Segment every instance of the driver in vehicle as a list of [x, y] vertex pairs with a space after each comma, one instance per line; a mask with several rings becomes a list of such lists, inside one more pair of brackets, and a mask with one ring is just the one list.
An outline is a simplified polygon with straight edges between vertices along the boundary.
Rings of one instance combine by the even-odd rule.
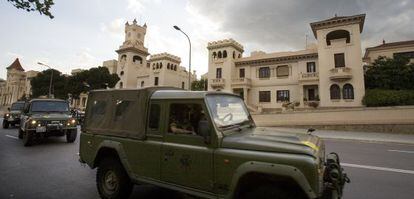
[[194, 134], [194, 130], [191, 124], [188, 119], [184, 119], [184, 121], [182, 122], [180, 122], [172, 117], [170, 123], [170, 128], [172, 133], [181, 134]]

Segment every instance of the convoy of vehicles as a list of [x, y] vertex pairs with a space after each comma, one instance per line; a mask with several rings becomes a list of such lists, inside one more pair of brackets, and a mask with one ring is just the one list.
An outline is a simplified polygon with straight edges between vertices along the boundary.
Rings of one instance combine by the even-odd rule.
[[65, 136], [68, 143], [74, 142], [77, 136], [77, 120], [71, 116], [68, 102], [64, 100], [54, 99], [33, 99], [25, 103], [24, 108], [21, 115], [18, 137], [23, 140], [24, 146], [29, 146], [33, 144], [37, 141], [41, 141], [41, 140], [50, 136]]
[[15, 126], [16, 124], [20, 124], [20, 119], [21, 113], [24, 107], [25, 102], [23, 101], [18, 101], [14, 103], [13, 102], [10, 108], [8, 108], [8, 111], [4, 114], [3, 121], [3, 128], [7, 129], [11, 124], [11, 126]]
[[146, 89], [96, 90], [90, 92], [85, 117], [85, 121], [80, 138], [80, 162], [86, 164], [91, 168], [97, 168], [96, 180], [98, 192], [102, 198], [127, 198], [134, 184], [150, 184], [205, 198], [340, 198], [345, 184], [349, 180], [340, 164], [338, 155], [334, 153], [326, 154], [323, 140], [309, 133], [286, 133], [256, 126], [242, 99], [236, 95], [220, 92], [195, 92], [163, 88], [144, 88]]

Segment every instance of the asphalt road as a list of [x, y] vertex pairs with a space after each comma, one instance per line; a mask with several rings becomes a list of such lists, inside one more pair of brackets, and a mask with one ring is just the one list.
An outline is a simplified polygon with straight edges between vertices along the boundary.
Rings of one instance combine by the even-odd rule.
[[[28, 148], [24, 147], [21, 140], [17, 139], [17, 129], [0, 129], [0, 198], [60, 198], [99, 198], [95, 184], [95, 171], [78, 163], [78, 139], [72, 144], [66, 143], [65, 137], [48, 139], [45, 143]], [[346, 170], [352, 182], [346, 186], [344, 198], [359, 198], [363, 199], [372, 198], [379, 199], [383, 198], [389, 199], [412, 198], [414, 194], [414, 145], [407, 145], [376, 143], [368, 143], [352, 141], [326, 140], [327, 151], [334, 151], [339, 153]], [[151, 186], [136, 186], [130, 198], [171, 198], [178, 195], [174, 192]]]

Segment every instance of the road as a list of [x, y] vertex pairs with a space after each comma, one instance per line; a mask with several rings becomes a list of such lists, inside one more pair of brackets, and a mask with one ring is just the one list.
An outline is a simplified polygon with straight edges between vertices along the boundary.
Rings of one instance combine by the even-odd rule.
[[[21, 140], [17, 139], [17, 129], [0, 129], [0, 198], [98, 198], [95, 182], [95, 174], [96, 170], [92, 170], [78, 162], [78, 138], [75, 143], [69, 144], [65, 142], [65, 138], [52, 138], [41, 144], [29, 148], [23, 147]], [[364, 199], [371, 198], [380, 199], [391, 198], [396, 199], [411, 198], [414, 194], [414, 145], [408, 145], [360, 142], [356, 141], [326, 140], [327, 151], [334, 151], [340, 154], [342, 162], [352, 182], [346, 186], [344, 198], [353, 199], [359, 198]], [[136, 186], [130, 198], [171, 198], [171, 196], [179, 196], [173, 192], [150, 186]]]

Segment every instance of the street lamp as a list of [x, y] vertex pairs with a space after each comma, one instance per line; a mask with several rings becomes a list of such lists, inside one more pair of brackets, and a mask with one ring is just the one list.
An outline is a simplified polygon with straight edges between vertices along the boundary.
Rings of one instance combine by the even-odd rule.
[[189, 36], [178, 27], [179, 26], [174, 25], [173, 27], [175, 27], [173, 28], [181, 32], [187, 37], [189, 44], [189, 67], [188, 82], [188, 90], [191, 90], [191, 42]]
[[51, 95], [53, 76], [53, 69], [49, 66], [43, 63], [39, 62], [38, 63], [38, 64], [46, 67], [50, 69], [51, 71], [50, 81], [49, 86], [49, 95], [48, 93], [50, 99], [52, 95]]

